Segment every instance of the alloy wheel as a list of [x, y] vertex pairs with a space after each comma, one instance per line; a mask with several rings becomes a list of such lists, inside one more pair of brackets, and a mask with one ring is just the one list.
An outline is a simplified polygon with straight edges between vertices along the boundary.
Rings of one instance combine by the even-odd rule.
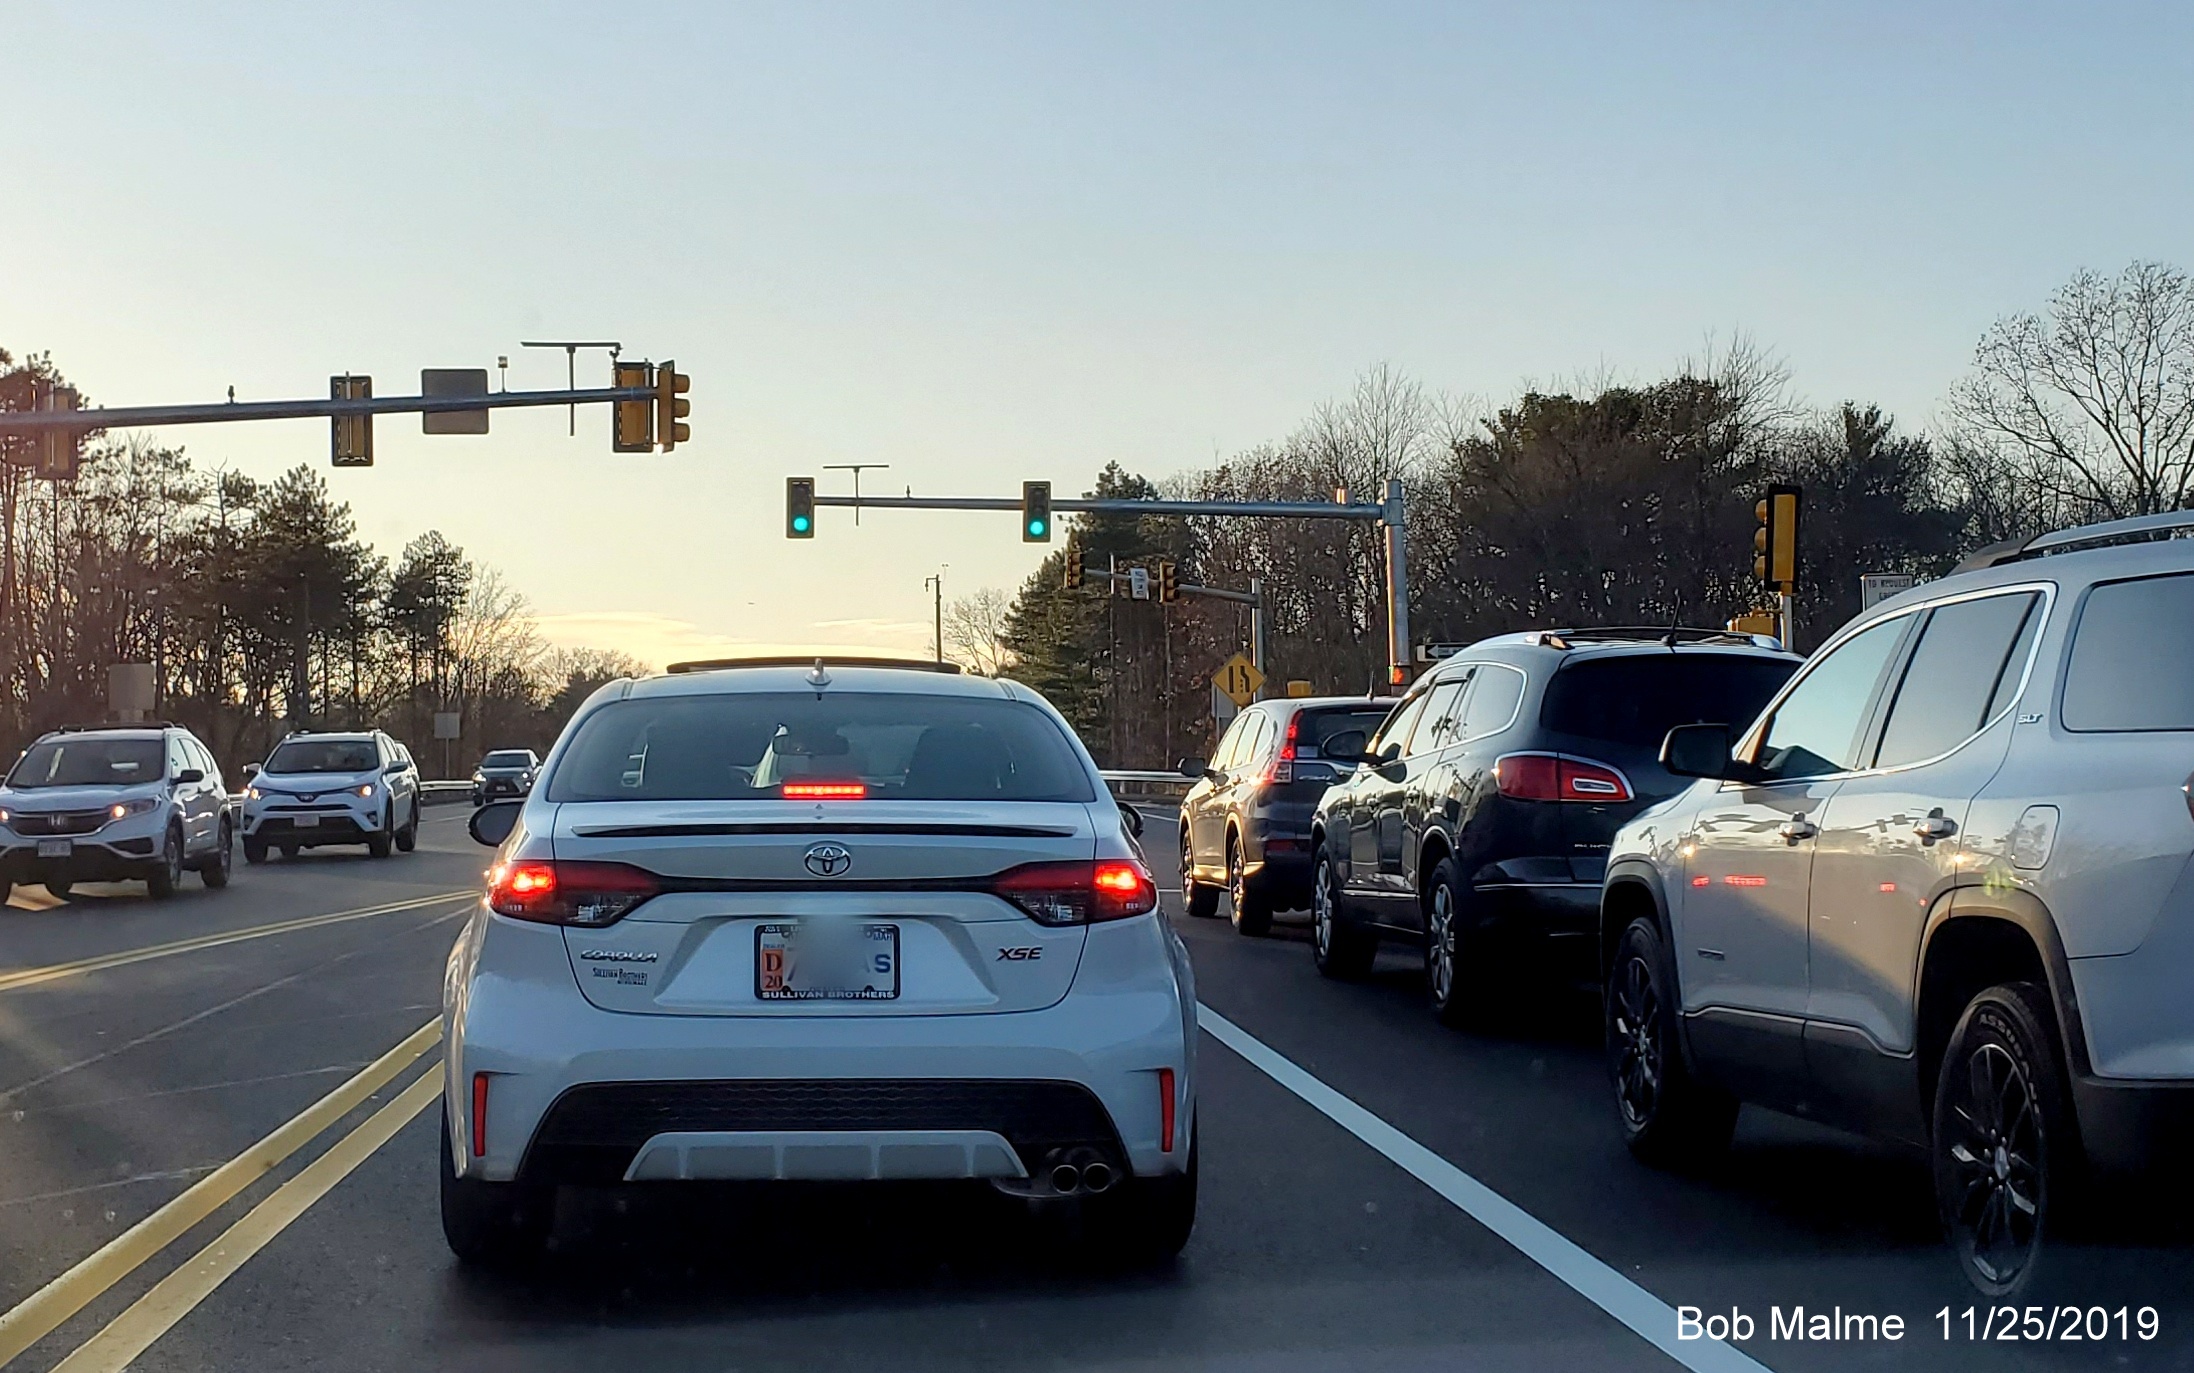
[[1320, 862], [1314, 879], [1312, 909], [1312, 933], [1315, 956], [1321, 964], [1331, 958], [1333, 935], [1333, 901], [1331, 869], [1326, 863]]
[[1660, 1099], [1662, 1072], [1658, 1042], [1660, 1005], [1645, 958], [1633, 955], [1625, 964], [1614, 991], [1614, 1035], [1619, 1103], [1627, 1125], [1635, 1131], [1651, 1121]]
[[1999, 1043], [1983, 1043], [1967, 1058], [1962, 1089], [1953, 1103], [1953, 1132], [1947, 1151], [1955, 1179], [1951, 1216], [1954, 1242], [1975, 1274], [1993, 1288], [2009, 1290], [2031, 1264], [2040, 1237], [2045, 1196], [2042, 1181], [2047, 1143], [2033, 1088], [2021, 1063]]
[[1453, 898], [1446, 883], [1435, 885], [1432, 897], [1427, 946], [1427, 976], [1435, 1005], [1445, 1006], [1453, 995], [1456, 972], [1456, 958]]
[[1189, 830], [1184, 825], [1180, 837], [1180, 872], [1182, 888], [1185, 894], [1192, 886], [1194, 881], [1193, 874], [1193, 847]]

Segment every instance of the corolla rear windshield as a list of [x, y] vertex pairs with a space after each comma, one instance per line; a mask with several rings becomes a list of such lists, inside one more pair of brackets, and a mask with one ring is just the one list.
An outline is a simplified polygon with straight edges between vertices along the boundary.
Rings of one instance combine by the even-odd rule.
[[553, 771], [551, 801], [776, 799], [822, 783], [842, 784], [845, 795], [880, 799], [1090, 802], [1096, 794], [1076, 749], [1052, 718], [1033, 706], [1015, 701], [899, 693], [754, 693], [630, 700], [609, 705], [586, 718]]
[[75, 737], [42, 741], [30, 747], [5, 779], [8, 786], [18, 788], [81, 786], [87, 785], [122, 786], [155, 781], [164, 777], [165, 747], [158, 738]]
[[264, 771], [271, 774], [340, 773], [362, 772], [378, 767], [378, 752], [371, 741], [319, 740], [292, 740], [277, 747], [264, 764]]

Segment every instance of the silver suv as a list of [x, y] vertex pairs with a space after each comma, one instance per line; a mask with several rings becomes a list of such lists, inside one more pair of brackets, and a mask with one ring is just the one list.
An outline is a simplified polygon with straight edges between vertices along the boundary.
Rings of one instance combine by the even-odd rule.
[[234, 820], [217, 762], [189, 729], [161, 723], [67, 726], [43, 736], [21, 754], [0, 784], [0, 903], [13, 886], [41, 882], [55, 898], [66, 898], [77, 882], [143, 880], [156, 900], [174, 896], [186, 870], [197, 870], [208, 888], [228, 885]]
[[1684, 726], [1668, 735], [1662, 758], [1672, 772], [1706, 779], [1628, 824], [1615, 839], [1601, 905], [1606, 1039], [1622, 1127], [1634, 1153], [1655, 1162], [1688, 1163], [1727, 1143], [1742, 1100], [1927, 1149], [1944, 1224], [1969, 1279], [1991, 1296], [2025, 1289], [2062, 1199], [2085, 1170], [2141, 1170], [2194, 1144], [2194, 870], [2194, 511], [2077, 528], [1983, 551], [1952, 574], [1876, 607], [1840, 630], [1750, 727]]

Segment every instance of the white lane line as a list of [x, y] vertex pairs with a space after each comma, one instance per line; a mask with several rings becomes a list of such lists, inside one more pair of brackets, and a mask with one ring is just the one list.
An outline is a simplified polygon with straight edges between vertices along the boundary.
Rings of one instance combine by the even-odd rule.
[[1694, 1373], [1769, 1373], [1765, 1366], [1727, 1343], [1705, 1339], [1678, 1341], [1675, 1309], [1452, 1163], [1328, 1085], [1200, 1002], [1198, 1023], [1209, 1034], [1292, 1093], [1429, 1187], [1551, 1274]]

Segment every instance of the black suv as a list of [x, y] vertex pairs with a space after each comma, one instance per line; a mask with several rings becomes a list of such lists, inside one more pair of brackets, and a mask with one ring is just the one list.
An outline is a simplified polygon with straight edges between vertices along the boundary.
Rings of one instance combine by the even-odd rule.
[[530, 749], [493, 750], [485, 756], [472, 777], [471, 802], [476, 808], [501, 797], [523, 797], [529, 794], [540, 766], [541, 759]]
[[1237, 716], [1210, 759], [1183, 759], [1181, 772], [1197, 781], [1181, 803], [1180, 843], [1182, 891], [1191, 916], [1215, 916], [1222, 883], [1230, 894], [1233, 924], [1242, 934], [1259, 935], [1268, 932], [1274, 910], [1308, 906], [1311, 892], [1311, 818], [1321, 795], [1352, 763], [1336, 766], [1322, 756], [1321, 747], [1333, 734], [1351, 733], [1358, 739], [1384, 722], [1396, 703], [1392, 698], [1285, 698], [1253, 704]]
[[1382, 938], [1422, 945], [1432, 1006], [1443, 1021], [1457, 1023], [1490, 1009], [1524, 953], [1554, 951], [1556, 966], [1594, 975], [1601, 886], [1610, 842], [1623, 822], [1690, 784], [1663, 769], [1657, 755], [1668, 730], [1680, 724], [1753, 718], [1802, 661], [1765, 638], [1703, 630], [1605, 628], [1530, 632], [1481, 641], [1426, 674], [1370, 741], [1336, 734], [1325, 741], [1329, 758], [1353, 756], [1359, 765], [1323, 795], [1314, 820], [1313, 954], [1328, 976], [1356, 976], [1367, 970]]

